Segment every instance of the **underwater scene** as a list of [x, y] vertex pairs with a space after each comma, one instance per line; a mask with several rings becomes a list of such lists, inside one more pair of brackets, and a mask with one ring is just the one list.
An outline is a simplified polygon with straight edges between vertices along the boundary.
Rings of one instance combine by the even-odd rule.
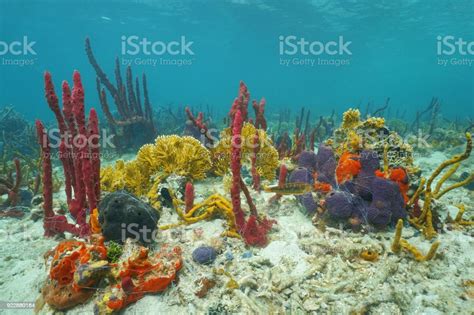
[[474, 130], [474, 4], [473, 0], [170, 0], [0, 0], [0, 314], [470, 314], [474, 314], [474, 172], [471, 134]]

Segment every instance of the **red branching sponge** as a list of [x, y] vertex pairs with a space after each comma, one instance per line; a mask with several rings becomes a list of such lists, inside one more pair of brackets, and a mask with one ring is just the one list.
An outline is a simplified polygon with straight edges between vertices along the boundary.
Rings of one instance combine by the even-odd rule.
[[245, 240], [246, 244], [253, 246], [262, 247], [266, 246], [268, 242], [267, 234], [271, 229], [273, 225], [277, 221], [273, 220], [268, 220], [266, 217], [259, 221], [257, 217], [253, 215], [250, 215], [246, 224], [245, 229], [242, 234]]
[[191, 182], [187, 182], [185, 188], [185, 211], [186, 213], [193, 208], [194, 204], [194, 188], [192, 183]]
[[255, 122], [254, 124], [256, 128], [260, 128], [261, 129], [266, 130], [267, 126], [267, 123], [264, 114], [266, 102], [265, 98], [262, 98], [258, 104], [256, 100], [253, 101], [252, 106], [254, 108], [255, 116]]
[[[237, 230], [244, 239], [247, 245], [264, 247], [268, 242], [267, 235], [272, 226], [276, 221], [258, 218], [257, 210], [245, 184], [241, 177], [241, 162], [242, 130], [244, 118], [242, 109], [247, 109], [249, 94], [245, 85], [241, 82], [238, 99], [237, 97], [232, 106], [230, 116], [232, 120], [231, 128], [232, 132], [231, 147], [231, 163], [232, 183], [230, 192]], [[247, 222], [241, 204], [240, 194], [241, 190], [243, 191], [250, 209], [251, 214]]]
[[253, 182], [253, 189], [260, 191], [260, 176], [257, 170], [257, 165], [256, 167], [257, 161], [257, 156], [260, 150], [260, 143], [259, 139], [258, 130], [257, 130], [254, 136], [253, 143], [253, 153], [251, 157], [251, 171]]
[[189, 107], [185, 107], [185, 111], [188, 118], [199, 131], [202, 135], [204, 135], [211, 145], [212, 143], [213, 145], [214, 140], [209, 133], [208, 128], [205, 122], [204, 121], [204, 116], [202, 112], [199, 112], [197, 117], [195, 117]]
[[247, 87], [243, 81], [240, 81], [239, 90], [238, 96], [234, 101], [229, 114], [230, 120], [232, 122], [237, 111], [240, 110], [241, 114], [241, 117], [244, 122], [248, 121], [248, 106], [250, 95], [248, 91]]
[[65, 216], [55, 215], [53, 210], [52, 185], [52, 167], [50, 158], [51, 154], [49, 139], [46, 133], [43, 124], [37, 119], [36, 124], [38, 139], [41, 147], [42, 173], [43, 191], [43, 202], [44, 220], [43, 224], [45, 232], [45, 236], [51, 237], [59, 233], [62, 233], [66, 231], [77, 235], [80, 231], [73, 225], [68, 223]]
[[52, 236], [66, 231], [81, 236], [87, 236], [91, 233], [86, 218], [87, 207], [91, 211], [96, 208], [100, 197], [100, 167], [99, 134], [98, 118], [95, 110], [91, 109], [87, 126], [84, 111], [84, 91], [79, 72], [75, 71], [73, 77], [73, 86], [72, 93], [66, 81], [62, 83], [63, 100], [63, 108], [61, 113], [50, 73], [46, 72], [44, 77], [45, 81], [45, 95], [49, 106], [55, 115], [58, 125], [61, 137], [59, 148], [59, 157], [62, 163], [65, 176], [65, 185], [68, 207], [78, 226], [68, 223], [66, 217], [55, 215], [52, 209], [51, 150], [49, 140], [43, 125], [40, 121], [36, 122], [38, 138], [42, 151], [43, 179], [44, 208], [45, 216], [44, 223], [46, 236]]
[[233, 117], [232, 126], [231, 156], [231, 161], [232, 183], [230, 192], [236, 223], [237, 228], [239, 232], [243, 231], [245, 226], [245, 216], [243, 211], [241, 207], [240, 190], [241, 168], [241, 150], [242, 140], [241, 133], [243, 122], [241, 111], [238, 109]]

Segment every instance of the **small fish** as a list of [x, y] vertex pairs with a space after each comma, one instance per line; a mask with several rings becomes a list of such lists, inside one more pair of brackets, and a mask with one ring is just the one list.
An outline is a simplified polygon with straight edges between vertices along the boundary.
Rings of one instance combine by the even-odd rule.
[[289, 183], [285, 184], [282, 186], [274, 185], [276, 186], [270, 186], [264, 187], [264, 191], [266, 192], [275, 193], [282, 195], [301, 195], [312, 191], [312, 187], [310, 184], [301, 182], [296, 182], [294, 183]]
[[106, 16], [101, 16], [100, 18], [107, 21], [111, 21], [112, 19]]

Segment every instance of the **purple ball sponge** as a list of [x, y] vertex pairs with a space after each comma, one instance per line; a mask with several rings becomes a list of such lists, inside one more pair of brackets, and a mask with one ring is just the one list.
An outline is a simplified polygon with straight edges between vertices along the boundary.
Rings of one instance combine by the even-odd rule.
[[310, 192], [302, 195], [296, 196], [298, 201], [303, 205], [306, 210], [306, 212], [305, 214], [309, 216], [313, 215], [316, 211], [317, 209], [317, 205], [313, 197], [313, 194]]
[[[306, 168], [302, 167], [299, 167], [292, 171], [289, 178], [289, 182], [292, 183], [298, 182], [311, 184], [312, 180], [312, 175], [310, 171]], [[302, 195], [296, 196], [298, 201], [303, 205], [306, 210], [306, 215], [310, 215], [314, 214], [317, 208], [317, 205], [315, 201], [311, 192], [309, 192]]]
[[335, 171], [337, 166], [337, 162], [333, 151], [331, 147], [321, 144], [319, 145], [318, 151], [316, 155], [315, 162], [316, 171], [318, 172], [318, 181], [323, 182], [330, 183], [333, 187], [336, 184], [335, 179]]
[[329, 194], [325, 201], [327, 211], [332, 218], [337, 219], [346, 219], [351, 217], [354, 213], [355, 208], [354, 205], [354, 195], [348, 192], [342, 191], [337, 191]]
[[379, 209], [375, 207], [368, 207], [367, 210], [367, 221], [371, 224], [378, 227], [384, 227], [388, 225], [391, 221], [392, 216], [389, 210], [383, 209]]
[[316, 165], [316, 155], [314, 152], [310, 151], [304, 151], [300, 153], [298, 160], [298, 167], [302, 167], [307, 169], [310, 170], [314, 170]]
[[[384, 178], [377, 177], [373, 179], [371, 187], [372, 197], [371, 208], [375, 208], [383, 212], [390, 212], [390, 222], [395, 223], [400, 219], [405, 219], [407, 215], [406, 210], [404, 206], [404, 201], [398, 185], [394, 182]], [[379, 220], [374, 220], [374, 222], [370, 222], [370, 215], [369, 217], [369, 222], [374, 224]]]
[[213, 263], [216, 258], [217, 254], [215, 249], [213, 247], [207, 246], [202, 246], [197, 248], [193, 251], [192, 256], [194, 261], [200, 264], [209, 264]]
[[292, 183], [297, 183], [295, 182], [304, 183], [311, 183], [312, 181], [312, 174], [307, 168], [299, 167], [292, 171], [289, 177], [289, 182]]
[[375, 151], [363, 150], [360, 155], [361, 171], [353, 181], [353, 187], [352, 192], [358, 195], [367, 201], [371, 201], [373, 198], [371, 189], [373, 180], [376, 178], [375, 171], [379, 169], [380, 165], [378, 154]]

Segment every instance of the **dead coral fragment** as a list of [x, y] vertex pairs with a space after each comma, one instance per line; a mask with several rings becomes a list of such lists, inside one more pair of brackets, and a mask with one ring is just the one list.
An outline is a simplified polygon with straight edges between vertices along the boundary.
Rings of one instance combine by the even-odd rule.
[[402, 249], [410, 253], [414, 256], [415, 260], [420, 262], [427, 261], [431, 260], [435, 255], [438, 248], [440, 244], [438, 241], [433, 243], [428, 253], [424, 255], [414, 246], [410, 244], [405, 240], [401, 238], [403, 225], [403, 220], [399, 218], [396, 228], [395, 236], [391, 248], [394, 253], [399, 254]]

